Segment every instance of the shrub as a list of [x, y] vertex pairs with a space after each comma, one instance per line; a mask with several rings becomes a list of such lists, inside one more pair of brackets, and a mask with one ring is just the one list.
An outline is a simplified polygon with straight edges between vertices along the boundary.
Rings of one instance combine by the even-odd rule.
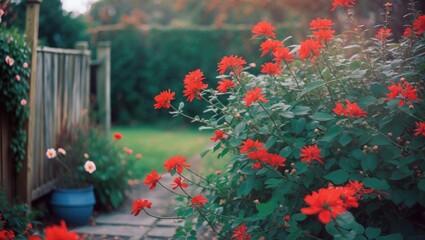
[[11, 233], [12, 231], [14, 236], [18, 236], [14, 239], [27, 239], [22, 235], [27, 235], [32, 228], [32, 225], [36, 215], [34, 211], [29, 213], [28, 209], [25, 204], [16, 204], [9, 202], [5, 193], [1, 188], [0, 190], [0, 237], [2, 240], [1, 236], [7, 232]]
[[[211, 139], [216, 143], [212, 151], [220, 151], [219, 157], [229, 153], [234, 155], [226, 172], [202, 177], [191, 170], [183, 156], [169, 158], [163, 166], [169, 173], [178, 175], [173, 186], [183, 191], [177, 193], [181, 206], [177, 212], [178, 217], [186, 220], [185, 226], [179, 229], [176, 235], [179, 239], [194, 238], [192, 219], [198, 219], [196, 227], [206, 223], [223, 239], [321, 239], [383, 239], [424, 238], [425, 182], [424, 170], [425, 122], [424, 85], [425, 15], [420, 15], [414, 8], [414, 1], [410, 1], [413, 26], [406, 28], [404, 37], [397, 43], [392, 40], [389, 24], [391, 3], [385, 4], [385, 22], [372, 31], [358, 26], [351, 8], [356, 1], [335, 1], [332, 8], [345, 11], [350, 30], [335, 36], [332, 20], [317, 18], [310, 23], [311, 36], [298, 45], [286, 46], [285, 41], [276, 40], [274, 26], [267, 22], [260, 22], [252, 28], [253, 35], [265, 38], [260, 47], [262, 54], [273, 60], [262, 65], [260, 76], [250, 73], [256, 64], [247, 64], [244, 58], [234, 55], [224, 56], [218, 64], [220, 88], [216, 90], [205, 86], [205, 78], [200, 70], [189, 72], [184, 79], [185, 95], [189, 102], [202, 100], [207, 104], [205, 112], [214, 114], [208, 119], [184, 113], [185, 103], [173, 107], [174, 91], [164, 91], [155, 97], [155, 108], [167, 108], [173, 116], [183, 116], [206, 125], [201, 129], [215, 129], [215, 136]], [[133, 206], [134, 215], [156, 204], [140, 198]], [[153, 171], [144, 181], [153, 189], [163, 176]], [[193, 186], [191, 190], [181, 184], [183, 179]]]

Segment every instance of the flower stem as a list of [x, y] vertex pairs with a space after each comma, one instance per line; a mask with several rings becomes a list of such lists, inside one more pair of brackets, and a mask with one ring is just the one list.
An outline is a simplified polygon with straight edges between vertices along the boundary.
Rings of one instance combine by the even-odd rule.
[[158, 216], [151, 214], [144, 209], [143, 210], [148, 216], [153, 217], [159, 219], [186, 219], [183, 217], [176, 216], [174, 217], [168, 217]]
[[159, 181], [158, 182], [159, 186], [160, 185], [165, 189], [170, 192], [174, 194], [182, 197], [186, 197], [187, 196], [182, 195], [171, 190], [165, 186]]

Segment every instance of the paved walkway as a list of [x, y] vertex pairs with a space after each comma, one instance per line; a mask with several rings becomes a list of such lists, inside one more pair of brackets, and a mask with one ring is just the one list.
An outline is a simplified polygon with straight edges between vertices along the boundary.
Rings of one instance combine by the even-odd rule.
[[[127, 240], [164, 240], [172, 239], [177, 227], [184, 224], [171, 220], [160, 220], [146, 215], [143, 211], [137, 216], [131, 215], [132, 203], [138, 198], [148, 199], [153, 203], [152, 208], [147, 210], [150, 213], [159, 216], [176, 216], [174, 209], [177, 203], [174, 199], [176, 196], [158, 185], [154, 190], [150, 191], [147, 186], [142, 183], [135, 187], [127, 194], [127, 198], [121, 207], [115, 211], [107, 213], [101, 214], [95, 217], [93, 226], [84, 226], [73, 229], [72, 230], [82, 234], [87, 234], [87, 239], [100, 240], [100, 239]], [[194, 168], [198, 168], [201, 161], [199, 154], [188, 159]], [[216, 239], [207, 231], [198, 231], [198, 239]], [[173, 179], [168, 173], [160, 180], [165, 186], [169, 186]]]
[[[136, 216], [130, 214], [133, 201], [140, 197], [144, 199], [148, 199], [153, 203], [151, 209], [148, 209], [149, 213], [160, 216], [175, 216], [174, 208], [175, 204], [175, 195], [169, 192], [160, 186], [151, 191], [143, 183], [132, 189], [122, 207], [112, 212], [99, 215], [95, 217], [93, 226], [87, 226], [79, 227], [73, 230], [82, 234], [87, 234], [89, 239], [114, 239], [143, 240], [154, 240], [171, 239], [174, 234], [177, 227], [182, 224], [172, 220], [161, 220], [148, 216], [143, 212]], [[164, 183], [172, 182], [172, 177], [166, 174], [161, 181]]]

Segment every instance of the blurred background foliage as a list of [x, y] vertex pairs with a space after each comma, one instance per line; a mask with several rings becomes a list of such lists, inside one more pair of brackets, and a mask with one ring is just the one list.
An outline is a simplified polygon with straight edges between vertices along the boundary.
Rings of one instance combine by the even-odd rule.
[[[40, 25], [40, 34], [41, 43], [48, 46], [72, 48], [77, 40], [89, 40], [92, 47], [99, 41], [111, 41], [112, 50], [112, 91], [111, 95], [113, 124], [123, 124], [156, 122], [163, 116], [167, 115], [166, 111], [153, 111], [153, 97], [166, 86], [177, 92], [177, 101], [182, 101], [182, 80], [187, 72], [200, 68], [205, 74], [211, 87], [216, 87], [216, 64], [223, 56], [232, 54], [241, 55], [249, 62], [255, 62], [257, 67], [254, 71], [259, 70], [259, 43], [250, 40], [250, 26], [262, 20], [267, 20], [279, 27], [278, 36], [281, 40], [292, 34], [291, 43], [295, 44], [306, 38], [309, 22], [317, 17], [334, 19], [337, 32], [349, 30], [344, 11], [340, 9], [331, 12], [331, 0], [302, 1], [298, 0], [115, 0], [98, 0], [91, 7], [90, 11], [83, 15], [76, 16], [63, 10], [61, 0], [44, 0], [41, 6]], [[371, 28], [383, 22], [384, 3], [389, 2], [393, 4], [391, 13], [396, 21], [391, 21], [390, 25], [395, 39], [400, 37], [406, 23], [410, 22], [411, 15], [404, 22], [400, 21], [408, 12], [408, 0], [378, 0], [372, 1], [358, 0], [353, 10], [355, 15], [366, 28]], [[2, 25], [17, 26], [22, 30], [25, 24], [25, 5], [23, 0], [2, 0], [0, 6], [7, 10]], [[200, 114], [200, 102], [196, 100], [186, 108], [190, 114]], [[425, 1], [417, 1], [417, 9], [424, 9]], [[375, 29], [367, 34], [374, 35]]]

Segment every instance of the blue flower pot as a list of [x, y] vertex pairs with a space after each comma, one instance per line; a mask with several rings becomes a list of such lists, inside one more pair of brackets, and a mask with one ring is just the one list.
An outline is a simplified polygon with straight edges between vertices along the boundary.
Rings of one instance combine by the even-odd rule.
[[59, 218], [65, 220], [67, 224], [74, 225], [84, 225], [88, 224], [93, 211], [94, 204], [96, 203], [93, 186], [85, 188], [73, 189], [58, 189], [54, 190], [52, 195], [50, 204], [51, 204], [53, 214]]

